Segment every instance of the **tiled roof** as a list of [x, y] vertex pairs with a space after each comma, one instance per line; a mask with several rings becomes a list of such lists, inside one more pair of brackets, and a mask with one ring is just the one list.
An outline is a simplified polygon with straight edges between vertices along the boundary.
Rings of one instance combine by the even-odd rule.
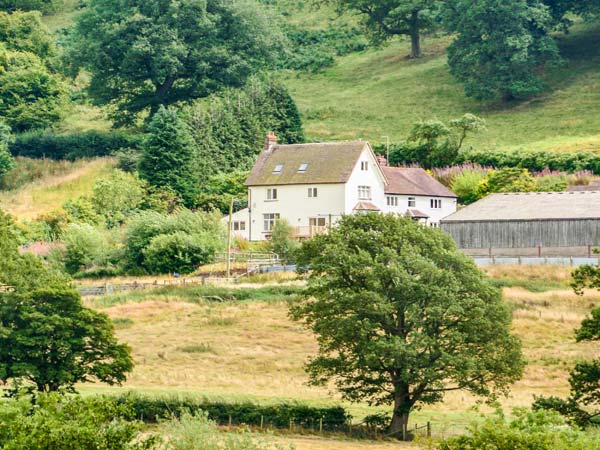
[[383, 166], [381, 168], [386, 176], [388, 183], [385, 190], [386, 194], [427, 196], [431, 196], [457, 198], [455, 194], [431, 176], [424, 170], [420, 168], [402, 168]]
[[355, 211], [380, 211], [380, 210], [377, 206], [370, 202], [364, 201], [359, 201], [355, 207], [352, 209]]
[[502, 193], [492, 194], [479, 201], [472, 204], [445, 218], [443, 222], [495, 221], [520, 220], [531, 220], [600, 219], [600, 191], [594, 192], [566, 192], [544, 193]]
[[408, 209], [405, 214], [406, 217], [408, 217], [420, 219], [426, 219], [430, 217], [426, 214], [416, 209]]
[[[301, 184], [342, 183], [347, 182], [361, 154], [368, 144], [363, 141], [352, 141], [352, 142], [276, 145], [269, 150], [261, 153], [246, 182], [246, 186], [283, 185]], [[307, 169], [301, 174], [299, 170], [304, 163]], [[274, 173], [277, 169], [281, 169], [278, 173]]]

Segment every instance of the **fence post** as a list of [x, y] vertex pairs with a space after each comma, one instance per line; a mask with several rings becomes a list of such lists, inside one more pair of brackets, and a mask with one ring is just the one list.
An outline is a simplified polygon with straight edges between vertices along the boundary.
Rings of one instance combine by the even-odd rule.
[[427, 425], [427, 438], [431, 438], [431, 424], [428, 420]]
[[319, 432], [322, 433], [323, 431], [323, 420], [322, 416], [319, 420]]
[[232, 425], [232, 417], [233, 416], [229, 415], [229, 427], [233, 426]]
[[260, 422], [260, 428], [263, 429], [264, 421], [264, 417], [265, 416], [261, 415]]
[[289, 426], [290, 431], [293, 431], [293, 419], [290, 419]]

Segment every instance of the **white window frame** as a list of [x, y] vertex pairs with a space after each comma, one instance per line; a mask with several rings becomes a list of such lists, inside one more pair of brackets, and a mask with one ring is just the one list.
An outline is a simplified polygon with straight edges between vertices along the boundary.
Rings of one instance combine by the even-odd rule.
[[305, 173], [307, 171], [308, 167], [308, 163], [302, 163], [299, 168], [298, 171], [298, 173]]
[[318, 196], [318, 191], [317, 187], [309, 187], [308, 190], [308, 197], [311, 198], [317, 198]]
[[368, 161], [361, 161], [361, 170], [363, 171], [367, 171], [369, 170], [369, 166]]
[[385, 197], [387, 197], [387, 206], [391, 206], [396, 207], [398, 206], [398, 198], [397, 196], [389, 195]]
[[282, 171], [284, 167], [284, 164], [277, 164], [274, 169], [272, 173], [275, 174], [280, 174]]
[[263, 214], [263, 228], [265, 233], [271, 233], [275, 224], [280, 218], [280, 214], [278, 213], [265, 213], [267, 214]]
[[278, 195], [277, 188], [267, 188], [266, 195], [266, 200], [269, 201], [277, 201], [278, 199]]
[[234, 221], [232, 227], [233, 227], [233, 231], [246, 231], [246, 222], [244, 221]]
[[371, 186], [358, 186], [358, 196], [359, 200], [371, 200], [372, 198], [372, 193]]
[[408, 207], [411, 208], [416, 207], [416, 197], [408, 197]]
[[430, 199], [430, 208], [433, 209], [441, 209], [442, 207], [442, 200], [440, 199]]

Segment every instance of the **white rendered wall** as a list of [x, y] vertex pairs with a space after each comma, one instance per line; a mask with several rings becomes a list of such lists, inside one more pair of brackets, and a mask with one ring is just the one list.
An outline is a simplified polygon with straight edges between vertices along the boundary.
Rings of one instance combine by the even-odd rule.
[[[249, 197], [251, 214], [250, 225], [250, 240], [255, 241], [263, 240], [271, 233], [264, 230], [263, 219], [263, 214], [276, 213], [280, 214], [280, 218], [288, 221], [291, 226], [306, 229], [310, 226], [309, 219], [313, 217], [321, 217], [326, 216], [326, 223], [329, 223], [329, 214], [331, 217], [332, 223], [340, 219], [344, 212], [344, 184], [311, 184], [267, 186], [253, 187], [249, 188]], [[270, 187], [277, 189], [277, 200], [267, 200], [267, 191]], [[308, 188], [317, 188], [317, 198], [308, 198]]]
[[[382, 211], [389, 213], [404, 215], [409, 208], [408, 203], [409, 197], [414, 197], [416, 201], [416, 205], [410, 209], [415, 209], [429, 216], [427, 223], [430, 224], [439, 224], [440, 220], [457, 211], [457, 200], [452, 198], [421, 196], [397, 195], [398, 201], [398, 206], [387, 206], [387, 197]], [[431, 208], [431, 199], [440, 199], [442, 203], [442, 208]]]
[[[246, 208], [237, 212], [233, 213], [232, 218], [232, 231], [233, 229], [234, 222], [245, 222], [246, 226], [245, 231], [233, 231], [232, 234], [234, 236], [249, 240], [249, 225], [250, 223], [249, 210], [250, 209]], [[229, 222], [229, 215], [227, 215], [221, 219], [221, 220], [226, 230]]]
[[[384, 194], [385, 186], [384, 180], [379, 169], [378, 164], [371, 150], [365, 149], [361, 155], [346, 185], [344, 209], [347, 214], [354, 214], [353, 210], [359, 201], [367, 201], [373, 204], [383, 211], [386, 203]], [[359, 186], [371, 186], [371, 200], [359, 199], [358, 190]], [[368, 171], [361, 170], [361, 162], [368, 161]]]

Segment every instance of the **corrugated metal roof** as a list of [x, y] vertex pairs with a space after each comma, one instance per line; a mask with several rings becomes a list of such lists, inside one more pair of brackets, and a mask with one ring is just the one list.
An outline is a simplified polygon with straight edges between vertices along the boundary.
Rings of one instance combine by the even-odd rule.
[[[275, 145], [269, 150], [261, 153], [246, 182], [246, 186], [282, 185], [300, 184], [343, 183], [347, 182], [362, 152], [369, 144], [364, 141], [353, 141], [351, 142]], [[299, 170], [303, 164], [307, 165], [304, 171]], [[282, 168], [278, 173], [274, 173], [276, 168]]]
[[538, 220], [591, 219], [600, 218], [600, 191], [593, 192], [569, 192], [547, 193], [502, 193], [492, 194], [487, 197], [464, 208], [442, 220], [442, 222], [496, 221], [525, 220]]
[[455, 194], [431, 176], [424, 170], [420, 168], [401, 168], [385, 166], [381, 167], [388, 181], [385, 191], [386, 194], [407, 195], [431, 196], [457, 198]]

